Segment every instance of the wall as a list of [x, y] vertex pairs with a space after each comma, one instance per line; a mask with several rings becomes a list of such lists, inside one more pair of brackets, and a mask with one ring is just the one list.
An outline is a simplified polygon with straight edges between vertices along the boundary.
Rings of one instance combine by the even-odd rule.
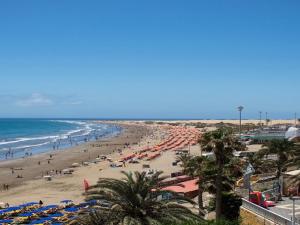
[[241, 225], [274, 225], [276, 224], [272, 222], [268, 220], [267, 220], [262, 217], [258, 215], [253, 213], [253, 212], [247, 210], [242, 207], [241, 206], [240, 212], [240, 216], [242, 221]]

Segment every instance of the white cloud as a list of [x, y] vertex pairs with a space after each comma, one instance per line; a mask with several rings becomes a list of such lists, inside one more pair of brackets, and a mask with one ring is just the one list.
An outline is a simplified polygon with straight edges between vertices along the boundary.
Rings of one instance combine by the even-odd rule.
[[69, 102], [65, 104], [74, 105], [80, 105], [84, 102], [80, 101], [72, 101], [74, 102]]
[[53, 99], [52, 99], [49, 97], [40, 93], [34, 93], [30, 95], [30, 96], [18, 99], [16, 102], [16, 105], [25, 107], [34, 106], [46, 106], [53, 105], [54, 103]]

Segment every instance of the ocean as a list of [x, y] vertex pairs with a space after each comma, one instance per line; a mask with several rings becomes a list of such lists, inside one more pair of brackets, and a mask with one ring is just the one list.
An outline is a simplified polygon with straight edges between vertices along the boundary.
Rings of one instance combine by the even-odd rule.
[[0, 119], [0, 160], [6, 160], [24, 157], [55, 150], [61, 150], [73, 146], [81, 144], [86, 142], [103, 138], [112, 137], [117, 135], [121, 132], [121, 128], [114, 125], [98, 123], [88, 120], [69, 120], [47, 119]]

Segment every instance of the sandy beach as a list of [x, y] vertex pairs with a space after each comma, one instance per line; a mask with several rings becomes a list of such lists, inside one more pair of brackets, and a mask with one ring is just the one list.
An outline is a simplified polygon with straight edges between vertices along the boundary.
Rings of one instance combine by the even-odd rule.
[[[182, 125], [186, 124], [197, 123], [201, 123], [209, 125], [212, 125], [222, 123], [226, 123], [230, 124], [239, 125], [239, 119], [202, 119], [196, 119], [192, 120], [150, 120], [156, 123], [160, 123], [177, 124], [182, 124]], [[285, 124], [292, 124], [292, 126], [295, 122], [295, 120], [287, 119], [274, 119], [276, 120], [271, 120], [268, 125]], [[260, 122], [265, 124], [265, 119], [262, 119], [261, 121], [257, 119], [243, 119], [242, 122], [242, 124], [259, 124]], [[143, 123], [146, 121], [141, 120], [139, 121], [135, 121], [135, 123]]]
[[[47, 204], [56, 204], [65, 199], [70, 199], [77, 203], [84, 200], [83, 192], [84, 192], [83, 180], [85, 179], [92, 185], [96, 183], [99, 177], [106, 177], [121, 178], [121, 171], [142, 171], [142, 164], [149, 164], [152, 169], [163, 171], [168, 177], [172, 172], [181, 170], [178, 166], [171, 166], [176, 158], [174, 151], [169, 151], [163, 152], [161, 156], [151, 162], [142, 160], [139, 164], [127, 164], [125, 168], [111, 168], [110, 163], [106, 160], [96, 163], [92, 163], [86, 166], [82, 165], [82, 162], [91, 161], [95, 159], [100, 155], [109, 155], [112, 161], [116, 161], [127, 155], [149, 146], [154, 146], [163, 142], [168, 138], [168, 126], [154, 124], [148, 125], [141, 121], [124, 121], [117, 124], [124, 128], [123, 132], [118, 136], [110, 139], [87, 143], [67, 150], [51, 152], [34, 156], [30, 158], [13, 160], [0, 163], [0, 184], [9, 184], [9, 191], [0, 191], [0, 202], [7, 202], [11, 205], [20, 204], [26, 202], [42, 200]], [[59, 171], [70, 167], [74, 163], [79, 163], [81, 166], [75, 169], [74, 173], [70, 175], [64, 175], [56, 174], [56, 170]], [[200, 154], [200, 149], [199, 145], [195, 145], [189, 148], [193, 154]], [[53, 177], [52, 181], [47, 181], [41, 177], [51, 170]], [[13, 175], [11, 168], [22, 168], [23, 170], [15, 170]], [[180, 121], [183, 125], [191, 121]], [[122, 149], [122, 155], [117, 151]], [[24, 178], [15, 178], [20, 175]], [[53, 155], [51, 160], [50, 154]], [[258, 149], [250, 149], [255, 151]]]
[[[89, 142], [84, 144], [61, 150], [55, 150], [25, 158], [3, 161], [0, 162], [0, 188], [1, 190], [4, 183], [9, 185], [10, 188], [24, 183], [30, 180], [38, 179], [47, 174], [53, 174], [71, 166], [74, 163], [80, 163], [88, 161], [95, 158], [100, 155], [106, 155], [111, 154], [119, 149], [123, 149], [127, 145], [132, 145], [138, 143], [142, 137], [148, 133], [147, 127], [135, 125], [134, 126], [126, 125], [122, 125], [123, 131], [121, 134], [115, 137], [103, 139], [97, 141]], [[17, 178], [19, 174], [23, 178]]]
[[[87, 179], [90, 184], [94, 184], [100, 176], [113, 177], [118, 177], [119, 172], [115, 173], [116, 170], [109, 168], [109, 162], [105, 161], [87, 166], [83, 166], [73, 169], [76, 171], [71, 175], [64, 175], [56, 174], [55, 170], [59, 171], [70, 167], [74, 163], [79, 163], [91, 161], [101, 155], [107, 155], [114, 160], [118, 160], [122, 156], [117, 152], [122, 149], [122, 155], [128, 154], [132, 152], [136, 149], [142, 146], [153, 145], [159, 143], [165, 134], [155, 126], [150, 128], [149, 126], [132, 124], [130, 125], [122, 123], [123, 131], [119, 136], [110, 139], [97, 141], [88, 143], [65, 150], [51, 152], [30, 157], [30, 158], [0, 162], [0, 177], [1, 185], [5, 184], [9, 184], [9, 191], [4, 191], [1, 187], [0, 198], [0, 202], [7, 202], [11, 205], [18, 204], [30, 201], [36, 201], [41, 199], [46, 203], [58, 203], [63, 199], [67, 198], [79, 202], [83, 200], [82, 191], [83, 193], [83, 180]], [[53, 175], [53, 181], [47, 181], [41, 177], [46, 174], [46, 171]], [[13, 174], [11, 168], [15, 168]], [[19, 175], [24, 178], [16, 178]], [[50, 157], [51, 153], [52, 159]]]
[[[169, 151], [163, 152], [161, 156], [151, 162], [142, 160], [139, 164], [126, 164], [126, 167], [118, 168], [110, 168], [110, 162], [104, 160], [96, 164], [92, 163], [87, 166], [82, 166], [75, 168], [75, 172], [71, 175], [54, 175], [52, 181], [47, 181], [40, 176], [42, 171], [68, 168], [74, 162], [90, 161], [90, 159], [94, 159], [99, 155], [109, 154], [109, 156], [113, 161], [117, 161], [122, 157], [132, 153], [139, 149], [149, 146], [154, 146], [160, 143], [168, 137], [168, 133], [164, 126], [152, 125], [137, 125], [134, 123], [125, 123], [119, 124], [125, 128], [120, 136], [107, 140], [90, 143], [67, 150], [53, 154], [53, 159], [48, 165], [49, 154], [38, 155], [28, 159], [23, 159], [6, 162], [1, 162], [1, 170], [0, 174], [1, 180], [13, 186], [7, 191], [0, 192], [0, 202], [7, 202], [11, 205], [20, 204], [26, 202], [42, 200], [47, 204], [56, 204], [65, 199], [71, 199], [75, 202], [78, 203], [84, 200], [83, 191], [84, 193], [83, 180], [86, 179], [91, 185], [96, 183], [99, 177], [108, 177], [121, 178], [121, 171], [142, 171], [142, 164], [149, 164], [151, 169], [163, 171], [168, 176], [172, 172], [181, 170], [178, 166], [172, 166], [172, 162], [176, 159], [175, 151]], [[22, 175], [25, 177], [22, 179], [16, 179], [16, 173], [21, 171], [16, 171], [12, 176], [10, 167], [23, 167]], [[195, 154], [200, 153], [198, 145], [190, 147], [190, 150], [195, 152]], [[122, 155], [116, 151], [121, 147], [123, 147]], [[82, 151], [88, 148], [88, 153]], [[38, 166], [38, 161], [43, 162]], [[124, 147], [125, 144], [130, 146]]]

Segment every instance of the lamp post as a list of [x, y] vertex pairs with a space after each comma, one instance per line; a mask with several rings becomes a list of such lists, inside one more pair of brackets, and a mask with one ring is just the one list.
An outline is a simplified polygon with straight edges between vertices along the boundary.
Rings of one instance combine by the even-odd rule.
[[259, 111], [260, 118], [259, 116], [260, 120], [260, 127], [262, 127], [262, 111]]
[[293, 218], [292, 222], [294, 222], [291, 224], [295, 225], [296, 223], [295, 208], [295, 201], [300, 200], [300, 196], [294, 196], [290, 198], [293, 202]]
[[241, 138], [242, 126], [242, 112], [244, 108], [243, 106], [239, 106], [238, 108], [240, 119], [240, 125], [239, 130], [240, 136]]

